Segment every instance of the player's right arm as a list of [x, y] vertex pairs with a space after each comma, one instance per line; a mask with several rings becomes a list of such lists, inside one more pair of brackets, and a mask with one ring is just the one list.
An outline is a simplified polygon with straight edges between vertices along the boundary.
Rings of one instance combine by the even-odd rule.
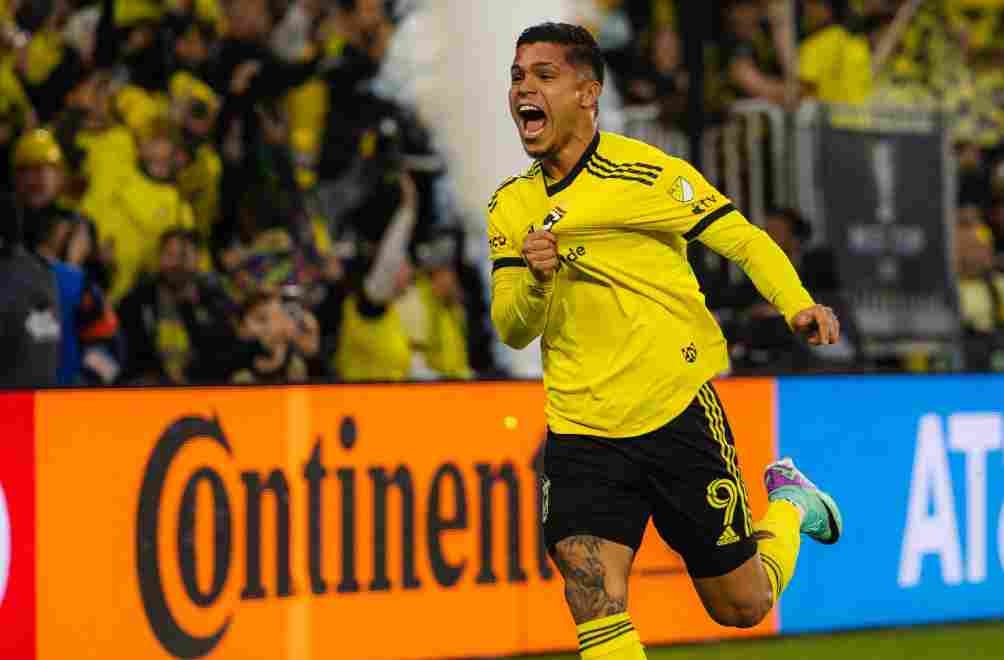
[[502, 204], [492, 203], [489, 208], [488, 221], [488, 235], [492, 266], [492, 293], [491, 318], [501, 340], [511, 348], [522, 349], [542, 333], [546, 324], [547, 311], [554, 288], [554, 275], [558, 267], [557, 243], [552, 233], [544, 231], [536, 231], [528, 234], [517, 244], [513, 227], [503, 214]]

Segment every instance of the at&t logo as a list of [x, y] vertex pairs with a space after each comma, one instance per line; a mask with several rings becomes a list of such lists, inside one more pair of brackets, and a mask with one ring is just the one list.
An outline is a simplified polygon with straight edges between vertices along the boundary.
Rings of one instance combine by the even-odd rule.
[[9, 572], [11, 547], [10, 526], [7, 503], [2, 485], [0, 483], [0, 604], [2, 604], [6, 589]]

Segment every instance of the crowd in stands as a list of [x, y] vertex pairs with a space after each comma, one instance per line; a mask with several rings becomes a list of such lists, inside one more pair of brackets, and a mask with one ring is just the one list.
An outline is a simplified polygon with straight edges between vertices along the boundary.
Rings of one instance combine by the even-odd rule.
[[11, 0], [0, 5], [0, 155], [4, 210], [0, 249], [4, 267], [0, 376], [3, 385], [281, 383], [452, 378], [498, 375], [479, 265], [465, 260], [463, 218], [442, 191], [446, 169], [413, 110], [371, 91], [399, 17], [396, 4], [375, 0], [98, 0]]
[[[885, 0], [722, 0], [711, 7], [710, 39], [704, 48], [704, 122], [723, 122], [735, 101], [755, 98], [794, 112], [806, 101], [941, 110], [949, 119], [957, 173], [958, 207], [954, 249], [963, 340], [962, 369], [1004, 371], [1004, 105], [1004, 2], [993, 0], [941, 0], [934, 2]], [[771, 310], [746, 281], [736, 286], [709, 281], [702, 284], [725, 329], [736, 366], [769, 369], [865, 368], [853, 327], [854, 312], [840, 294], [839, 274], [832, 252], [811, 241], [809, 225], [794, 210], [780, 209], [768, 214], [764, 228], [782, 245], [798, 243], [798, 252], [784, 247], [816, 295], [843, 311], [841, 321], [852, 325], [847, 345], [836, 351], [813, 351], [789, 338], [780, 319], [764, 322]], [[626, 104], [656, 105], [663, 125], [687, 131], [686, 109], [689, 76], [683, 55], [685, 37], [679, 3], [671, 0], [607, 0], [591, 18], [614, 74], [612, 78]]]
[[[344, 382], [503, 377], [490, 327], [483, 268], [465, 255], [465, 230], [472, 225], [445, 193], [446, 165], [414, 109], [376, 94], [373, 88], [404, 10], [418, 3], [371, 0], [0, 0], [0, 348], [0, 386]], [[901, 104], [945, 110], [951, 115], [959, 183], [956, 260], [967, 369], [1004, 369], [1004, 3], [969, 0], [800, 0], [793, 5], [782, 0], [715, 1], [704, 57], [704, 121], [721, 121], [736, 100], [760, 99], [792, 111], [808, 99], [837, 103]], [[784, 323], [748, 283], [704, 286], [726, 332], [737, 367], [803, 370], [852, 367], [861, 360], [851, 309], [847, 309], [832, 252], [812, 240], [811, 225], [793, 209], [769, 212], [764, 228], [782, 246], [817, 297], [838, 309], [848, 338], [825, 355], [793, 340]], [[679, 0], [588, 0], [592, 27], [608, 59], [612, 83], [624, 105], [657, 105], [660, 122], [684, 128], [691, 78], [685, 64]]]

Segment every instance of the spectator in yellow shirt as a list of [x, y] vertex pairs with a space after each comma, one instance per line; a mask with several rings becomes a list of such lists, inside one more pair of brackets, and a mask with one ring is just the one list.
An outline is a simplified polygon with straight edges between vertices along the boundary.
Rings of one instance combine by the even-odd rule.
[[957, 269], [961, 317], [964, 336], [964, 349], [966, 368], [970, 370], [985, 370], [1004, 371], [1004, 274], [993, 268], [993, 250], [991, 233], [981, 219], [978, 209], [971, 207], [960, 210], [956, 241]]
[[114, 121], [112, 114], [112, 82], [109, 74], [97, 71], [80, 80], [67, 97], [67, 103], [57, 122], [56, 133], [65, 137], [75, 150], [79, 150], [80, 164], [80, 174], [88, 181], [87, 195], [102, 197], [119, 189], [134, 175], [137, 169], [137, 152], [134, 137], [126, 127]]
[[223, 167], [221, 158], [212, 138], [213, 129], [219, 109], [219, 99], [207, 84], [182, 70], [172, 77], [170, 91], [172, 110], [179, 119], [182, 134], [181, 167], [178, 173], [178, 187], [187, 202], [192, 205], [197, 230], [204, 244], [209, 244], [213, 228], [220, 218], [220, 186]]
[[414, 284], [398, 302], [399, 312], [412, 347], [412, 363], [410, 377], [424, 379], [469, 379], [475, 376], [468, 359], [466, 318], [461, 287], [456, 268], [458, 246], [452, 236], [445, 235], [435, 240], [421, 245], [416, 248], [419, 268]]
[[805, 0], [805, 21], [810, 32], [799, 48], [799, 74], [803, 97], [811, 97], [827, 103], [857, 104], [865, 102], [871, 94], [871, 57], [867, 39], [850, 33], [843, 25], [847, 9], [847, 0]]
[[139, 147], [139, 171], [123, 178], [120, 185], [114, 189], [89, 191], [82, 201], [81, 210], [95, 219], [102, 236], [112, 244], [110, 248], [114, 264], [110, 294], [111, 299], [117, 302], [133, 287], [141, 273], [151, 270], [156, 261], [158, 237], [173, 227], [194, 228], [193, 212], [189, 204], [184, 200], [173, 182], [176, 172], [176, 160], [179, 141], [176, 127], [165, 119], [159, 119], [143, 132]]

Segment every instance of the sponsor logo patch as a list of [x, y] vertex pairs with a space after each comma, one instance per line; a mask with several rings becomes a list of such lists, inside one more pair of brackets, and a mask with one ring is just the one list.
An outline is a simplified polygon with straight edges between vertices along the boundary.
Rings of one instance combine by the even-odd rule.
[[669, 190], [670, 196], [676, 201], [680, 203], [689, 203], [694, 199], [695, 193], [692, 184], [685, 178], [681, 176], [676, 178]]

